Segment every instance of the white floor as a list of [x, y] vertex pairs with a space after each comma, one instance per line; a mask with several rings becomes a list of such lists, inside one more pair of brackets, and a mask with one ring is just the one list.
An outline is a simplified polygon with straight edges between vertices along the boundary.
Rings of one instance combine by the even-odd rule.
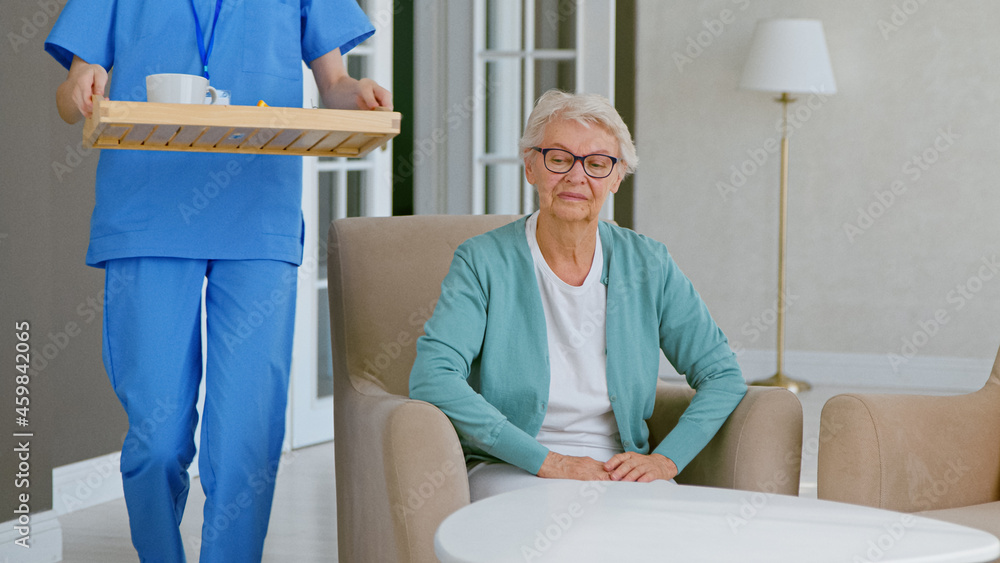
[[[277, 563], [308, 563], [337, 561], [337, 548], [333, 442], [285, 453], [279, 468], [274, 501], [263, 561]], [[63, 561], [71, 563], [107, 563], [134, 562], [138, 559], [129, 539], [128, 518], [124, 501], [120, 499], [59, 517], [63, 535]], [[202, 513], [205, 497], [196, 478], [192, 484], [181, 529], [189, 562], [197, 562], [202, 522]]]
[[[287, 563], [331, 562], [337, 560], [337, 550], [333, 445], [326, 443], [286, 454], [279, 471], [269, 532], [265, 545], [264, 562]], [[75, 563], [107, 563], [132, 562], [138, 560], [129, 540], [127, 513], [122, 499], [60, 517], [64, 546], [64, 561]], [[819, 416], [825, 400], [837, 394], [857, 390], [837, 387], [818, 387], [800, 395], [804, 414], [804, 441], [800, 495], [814, 498], [816, 494], [816, 467], [819, 431]], [[189, 561], [196, 562], [204, 499], [200, 486], [194, 481], [182, 527]], [[868, 387], [864, 392], [880, 392]]]

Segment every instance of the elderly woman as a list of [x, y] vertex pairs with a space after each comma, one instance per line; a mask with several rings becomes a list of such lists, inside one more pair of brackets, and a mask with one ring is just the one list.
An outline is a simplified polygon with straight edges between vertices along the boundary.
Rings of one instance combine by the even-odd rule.
[[[598, 219], [603, 202], [637, 165], [636, 151], [625, 123], [606, 99], [595, 95], [575, 95], [552, 90], [541, 96], [530, 116], [520, 145], [527, 179], [537, 190], [540, 210], [531, 215], [465, 242], [456, 251], [437, 306], [417, 344], [417, 357], [410, 376], [410, 396], [437, 405], [454, 423], [468, 463], [472, 500], [539, 482], [539, 478], [636, 481], [671, 480], [706, 445], [746, 393], [746, 385], [728, 342], [689, 280], [681, 273], [663, 244]], [[677, 425], [651, 453], [646, 422], [653, 412], [660, 350], [697, 392]]]

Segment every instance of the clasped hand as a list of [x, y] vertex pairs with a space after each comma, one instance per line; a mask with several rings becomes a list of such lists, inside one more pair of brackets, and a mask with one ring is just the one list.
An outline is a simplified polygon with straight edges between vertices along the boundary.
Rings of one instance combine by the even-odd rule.
[[567, 456], [550, 451], [538, 473], [538, 477], [583, 480], [650, 482], [658, 479], [671, 480], [678, 474], [677, 468], [673, 461], [663, 455], [654, 453], [647, 455], [634, 452], [627, 452], [616, 455], [604, 463], [589, 457]]

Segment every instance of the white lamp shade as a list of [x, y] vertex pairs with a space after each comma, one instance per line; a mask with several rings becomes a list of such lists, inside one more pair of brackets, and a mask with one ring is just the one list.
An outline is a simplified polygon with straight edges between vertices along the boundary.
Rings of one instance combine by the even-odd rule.
[[758, 22], [743, 73], [740, 88], [772, 92], [833, 94], [837, 91], [821, 21], [800, 19], [771, 19]]

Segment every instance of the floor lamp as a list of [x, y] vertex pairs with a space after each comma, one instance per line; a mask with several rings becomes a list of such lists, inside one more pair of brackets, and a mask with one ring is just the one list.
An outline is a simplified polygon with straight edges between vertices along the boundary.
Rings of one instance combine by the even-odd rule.
[[782, 387], [796, 392], [808, 390], [811, 386], [807, 383], [790, 378], [783, 371], [785, 298], [785, 266], [787, 237], [786, 224], [787, 218], [788, 104], [795, 101], [789, 94], [801, 93], [834, 94], [836, 88], [821, 22], [817, 20], [789, 19], [771, 19], [758, 22], [742, 76], [741, 89], [781, 93], [777, 101], [782, 104], [782, 122], [778, 262], [777, 328], [777, 371], [772, 377], [751, 383], [757, 385]]

